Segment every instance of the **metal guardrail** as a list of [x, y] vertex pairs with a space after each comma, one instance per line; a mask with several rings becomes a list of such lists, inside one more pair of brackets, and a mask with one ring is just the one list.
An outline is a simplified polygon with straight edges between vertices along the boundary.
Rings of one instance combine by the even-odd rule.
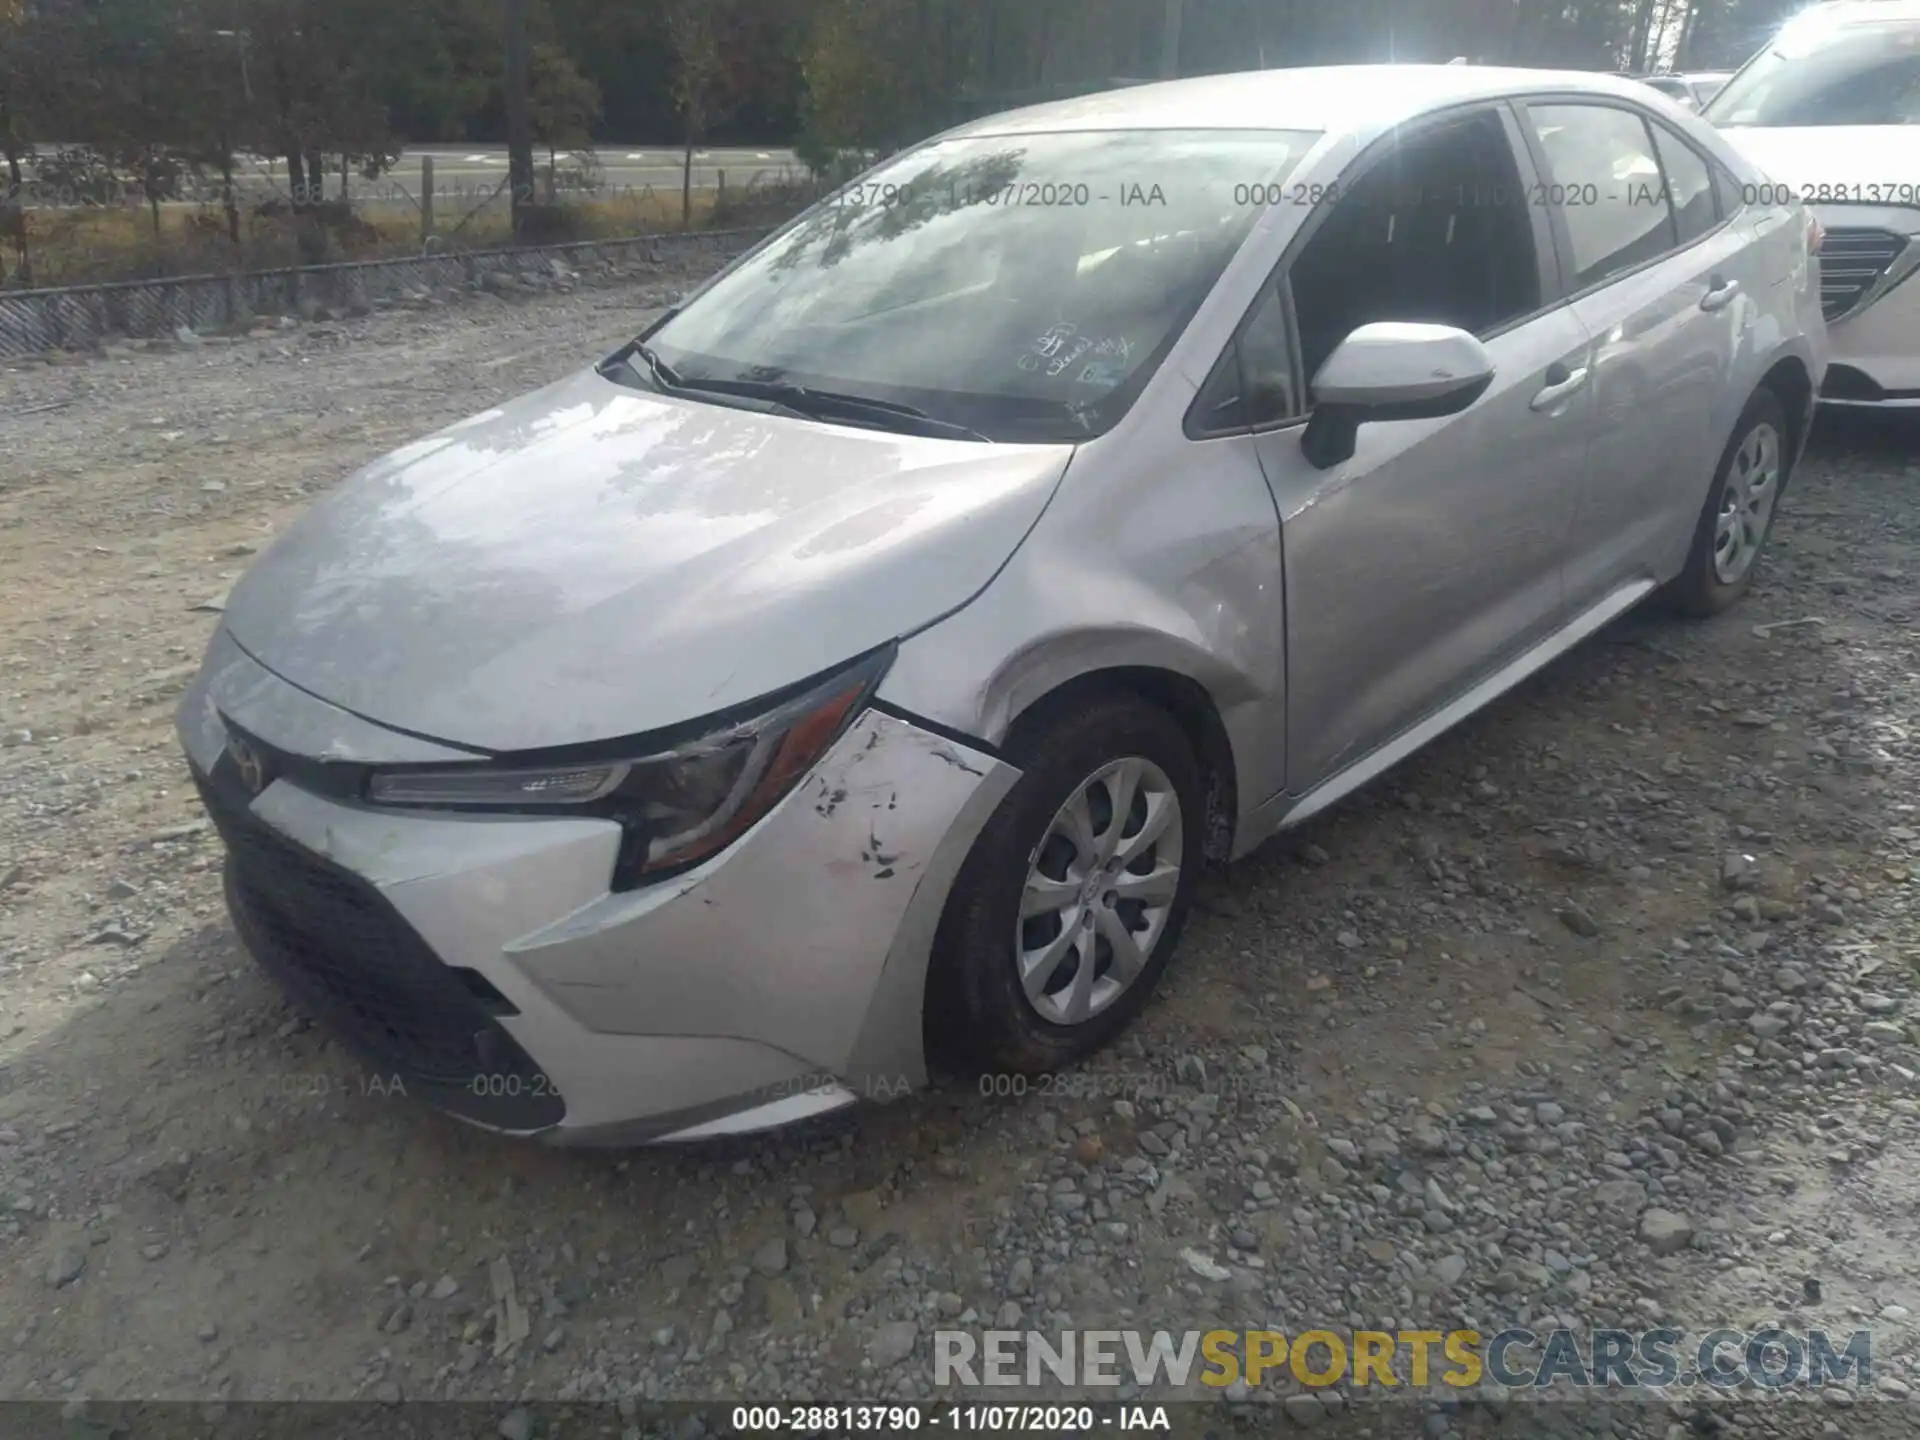
[[502, 250], [433, 253], [388, 259], [0, 293], [0, 359], [29, 358], [59, 350], [92, 350], [111, 338], [151, 338], [175, 335], [182, 327], [205, 333], [231, 328], [256, 318], [308, 314], [318, 306], [335, 313], [358, 313], [388, 301], [479, 286], [486, 275], [552, 275], [598, 262], [650, 262], [709, 256], [717, 261], [743, 250], [767, 232], [761, 228], [655, 234]]

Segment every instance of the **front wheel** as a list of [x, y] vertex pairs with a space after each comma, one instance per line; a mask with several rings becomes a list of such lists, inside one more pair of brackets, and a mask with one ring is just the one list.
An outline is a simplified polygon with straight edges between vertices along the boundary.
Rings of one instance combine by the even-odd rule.
[[936, 939], [930, 1011], [942, 1052], [962, 1065], [1025, 1074], [1046, 1073], [1084, 1058], [1119, 1033], [1144, 1005], [1178, 940], [1203, 860], [1205, 787], [1192, 747], [1178, 724], [1163, 709], [1131, 696], [1101, 694], [1051, 716], [1015, 742], [1009, 757], [1025, 771], [984, 828], [958, 877]]
[[1685, 566], [1666, 591], [1670, 604], [1682, 614], [1704, 618], [1721, 613], [1746, 593], [1767, 541], [1792, 465], [1788, 426], [1782, 404], [1771, 389], [1762, 388], [1750, 399], [1725, 450], [1697, 524]]

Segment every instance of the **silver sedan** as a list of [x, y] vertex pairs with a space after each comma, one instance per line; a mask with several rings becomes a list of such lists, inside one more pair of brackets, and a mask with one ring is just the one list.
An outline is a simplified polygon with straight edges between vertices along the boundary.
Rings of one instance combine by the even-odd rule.
[[586, 370], [401, 449], [335, 491], [277, 541], [238, 587], [178, 721], [189, 762], [228, 847], [228, 902], [241, 937], [296, 1001], [332, 1022], [388, 1082], [477, 1124], [566, 1143], [619, 1143], [737, 1133], [911, 1090], [950, 1066], [999, 1080], [1069, 1066], [1132, 1022], [1172, 957], [1201, 872], [1318, 813], [1642, 600], [1708, 617], [1748, 588], [1802, 446], [1826, 361], [1812, 227], [1711, 130], [1628, 79], [1455, 66], [1294, 70], [1171, 82], [994, 116], [896, 155], [770, 237], [643, 335]]

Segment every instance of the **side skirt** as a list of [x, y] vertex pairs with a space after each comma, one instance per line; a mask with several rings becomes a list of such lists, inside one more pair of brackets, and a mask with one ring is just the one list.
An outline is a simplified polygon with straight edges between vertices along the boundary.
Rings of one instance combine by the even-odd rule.
[[1301, 796], [1281, 796], [1261, 808], [1248, 828], [1258, 839], [1248, 839], [1245, 850], [1281, 830], [1295, 826], [1321, 812], [1413, 754], [1640, 603], [1658, 587], [1652, 579], [1643, 579], [1616, 590], [1578, 617], [1396, 737], [1343, 768]]

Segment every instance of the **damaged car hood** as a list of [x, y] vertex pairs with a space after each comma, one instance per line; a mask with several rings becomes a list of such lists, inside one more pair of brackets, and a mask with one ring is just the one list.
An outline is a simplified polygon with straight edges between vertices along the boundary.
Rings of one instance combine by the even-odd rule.
[[917, 629], [963, 605], [988, 584], [1044, 510], [1072, 454], [1068, 446], [990, 445], [856, 429], [633, 391], [587, 371], [405, 447], [353, 477], [294, 524], [237, 584], [226, 609], [230, 635], [263, 665], [322, 699], [391, 728], [489, 751], [522, 750], [646, 733], [750, 701]]

